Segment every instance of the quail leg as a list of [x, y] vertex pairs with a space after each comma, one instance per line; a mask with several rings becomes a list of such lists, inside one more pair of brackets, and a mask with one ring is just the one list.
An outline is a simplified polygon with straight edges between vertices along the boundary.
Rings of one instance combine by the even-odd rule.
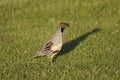
[[49, 63], [50, 64], [52, 64], [54, 60], [54, 56], [58, 53], [53, 53], [55, 54], [50, 54], [48, 55]]

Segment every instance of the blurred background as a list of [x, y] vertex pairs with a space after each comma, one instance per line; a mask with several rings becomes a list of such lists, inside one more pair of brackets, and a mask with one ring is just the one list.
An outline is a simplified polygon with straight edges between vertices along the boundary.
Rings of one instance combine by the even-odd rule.
[[[0, 79], [3, 80], [11, 80], [9, 79], [16, 80], [54, 80], [92, 80], [119, 80], [120, 68], [119, 62], [120, 60], [120, 55], [119, 57], [120, 50], [119, 46], [120, 46], [120, 18], [120, 0], [0, 0]], [[48, 61], [46, 57], [35, 59], [33, 60], [28, 58], [34, 55], [34, 54], [46, 41], [55, 31], [59, 25], [63, 21], [69, 23], [70, 27], [65, 30], [63, 38], [64, 38], [64, 44], [62, 49], [60, 53], [55, 60], [55, 63], [51, 65], [46, 64]]]

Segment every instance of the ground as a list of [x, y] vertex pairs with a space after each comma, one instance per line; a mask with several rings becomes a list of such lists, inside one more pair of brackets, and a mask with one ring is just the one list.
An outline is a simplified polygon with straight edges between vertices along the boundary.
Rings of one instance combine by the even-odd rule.
[[[119, 80], [120, 70], [120, 13], [120, 0], [0, 0], [0, 80]], [[57, 56], [54, 63], [52, 65], [48, 65], [47, 57], [43, 57], [32, 59], [31, 58], [36, 52], [50, 37], [55, 31], [58, 27], [60, 22], [64, 21], [70, 24], [70, 27], [65, 29], [63, 36], [64, 40], [64, 44], [61, 51]]]

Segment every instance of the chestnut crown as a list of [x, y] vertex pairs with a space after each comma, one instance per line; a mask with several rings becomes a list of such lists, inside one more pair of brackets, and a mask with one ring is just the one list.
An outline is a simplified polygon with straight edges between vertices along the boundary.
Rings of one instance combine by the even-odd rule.
[[67, 25], [68, 28], [69, 26], [69, 24], [64, 22], [61, 22], [59, 26], [61, 28], [61, 32], [63, 32]]

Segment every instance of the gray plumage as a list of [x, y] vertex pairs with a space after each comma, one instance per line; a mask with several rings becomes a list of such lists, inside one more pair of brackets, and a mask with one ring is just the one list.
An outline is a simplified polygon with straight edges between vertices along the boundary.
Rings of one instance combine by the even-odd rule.
[[53, 61], [53, 59], [55, 55], [59, 53], [62, 47], [63, 43], [62, 34], [66, 26], [69, 26], [69, 24], [64, 22], [61, 22], [58, 29], [57, 30], [47, 42], [43, 45], [41, 49], [39, 49], [35, 55], [32, 57], [35, 58], [41, 56], [47, 56], [51, 64]]

